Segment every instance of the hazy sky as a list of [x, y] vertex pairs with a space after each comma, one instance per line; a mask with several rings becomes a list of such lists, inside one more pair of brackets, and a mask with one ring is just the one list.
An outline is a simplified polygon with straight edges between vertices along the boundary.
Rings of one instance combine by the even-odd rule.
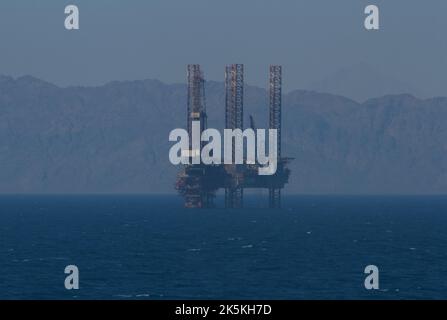
[[[154, 0], [93, 0], [51, 1], [0, 0], [0, 74], [16, 76], [29, 74], [60, 85], [93, 85], [115, 80], [130, 80], [156, 78], [169, 83], [185, 81], [185, 64], [190, 63], [201, 63], [208, 79], [223, 81], [224, 65], [230, 63], [245, 63], [247, 83], [266, 86], [268, 65], [273, 63], [284, 65], [284, 82], [287, 89], [301, 88], [312, 82], [326, 77], [342, 67], [365, 62], [377, 67], [393, 77], [407, 81], [430, 95], [447, 94], [447, 1], [443, 0], [367, 0]], [[364, 9], [367, 4], [378, 4], [381, 15], [381, 31], [368, 33], [363, 27]], [[68, 31], [64, 29], [64, 7], [69, 4], [77, 4], [80, 10], [80, 31]]]

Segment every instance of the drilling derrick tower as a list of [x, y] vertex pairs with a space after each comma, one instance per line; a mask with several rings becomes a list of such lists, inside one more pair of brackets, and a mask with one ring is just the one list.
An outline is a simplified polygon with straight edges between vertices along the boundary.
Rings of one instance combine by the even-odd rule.
[[[206, 129], [207, 123], [206, 107], [205, 98], [205, 82], [202, 70], [198, 64], [190, 64], [187, 68], [188, 94], [187, 92], [187, 125], [189, 136], [192, 137], [192, 121], [200, 121], [200, 134]], [[190, 138], [190, 150], [193, 154], [190, 155], [191, 158], [197, 155], [193, 153], [201, 150], [193, 150], [192, 139]]]

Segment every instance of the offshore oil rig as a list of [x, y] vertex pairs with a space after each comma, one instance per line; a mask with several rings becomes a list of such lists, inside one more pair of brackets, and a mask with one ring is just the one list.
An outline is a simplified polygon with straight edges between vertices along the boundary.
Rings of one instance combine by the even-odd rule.
[[[292, 158], [281, 157], [281, 133], [282, 73], [281, 66], [273, 65], [270, 68], [269, 91], [269, 129], [277, 129], [278, 159], [276, 174], [270, 175], [258, 175], [259, 164], [194, 164], [184, 165], [177, 178], [176, 188], [185, 200], [185, 207], [192, 208], [209, 208], [214, 207], [214, 200], [219, 189], [225, 189], [225, 208], [243, 208], [243, 201], [244, 189], [251, 188], [263, 188], [269, 190], [269, 208], [277, 208], [281, 207], [281, 190], [288, 181], [290, 174], [290, 169], [286, 166]], [[225, 129], [243, 129], [244, 68], [242, 64], [226, 65], [225, 72]], [[187, 126], [189, 135], [192, 136], [192, 121], [200, 121], [201, 126], [200, 133], [207, 128], [207, 120], [205, 90], [205, 79], [199, 64], [189, 64], [187, 68]], [[250, 126], [255, 131], [255, 124], [252, 116], [250, 116]], [[191, 142], [188, 150], [192, 150]]]

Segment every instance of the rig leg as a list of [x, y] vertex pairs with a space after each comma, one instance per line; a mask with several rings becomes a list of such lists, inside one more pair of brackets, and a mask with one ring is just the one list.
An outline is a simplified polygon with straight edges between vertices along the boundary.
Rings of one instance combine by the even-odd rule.
[[281, 208], [281, 189], [278, 189], [273, 188], [269, 189], [269, 208]]
[[225, 207], [228, 208], [242, 208], [243, 206], [243, 188], [226, 188], [225, 191]]

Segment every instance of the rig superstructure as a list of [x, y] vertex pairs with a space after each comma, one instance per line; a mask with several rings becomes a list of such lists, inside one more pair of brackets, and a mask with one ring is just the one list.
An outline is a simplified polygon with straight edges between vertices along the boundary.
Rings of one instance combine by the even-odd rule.
[[[176, 188], [185, 200], [185, 207], [192, 208], [209, 208], [214, 206], [214, 199], [218, 190], [222, 188], [225, 190], [225, 208], [243, 208], [243, 201], [244, 189], [251, 188], [263, 188], [269, 190], [269, 208], [277, 208], [281, 207], [281, 190], [288, 181], [290, 174], [290, 169], [286, 166], [292, 158], [281, 157], [281, 139], [282, 67], [273, 64], [270, 68], [269, 95], [269, 129], [277, 129], [278, 145], [277, 153], [278, 159], [276, 172], [272, 175], [258, 175], [259, 164], [221, 164], [217, 165], [195, 164], [185, 165], [177, 177]], [[244, 66], [240, 64], [232, 64], [225, 67], [225, 129], [243, 129], [244, 117], [243, 107], [244, 89]], [[189, 135], [192, 136], [192, 121], [201, 121], [200, 134], [207, 128], [207, 121], [205, 91], [205, 80], [200, 65], [192, 64], [187, 67], [188, 90], [187, 101], [187, 126]], [[250, 115], [250, 126], [255, 129], [254, 118]], [[189, 153], [197, 152], [190, 143]]]

